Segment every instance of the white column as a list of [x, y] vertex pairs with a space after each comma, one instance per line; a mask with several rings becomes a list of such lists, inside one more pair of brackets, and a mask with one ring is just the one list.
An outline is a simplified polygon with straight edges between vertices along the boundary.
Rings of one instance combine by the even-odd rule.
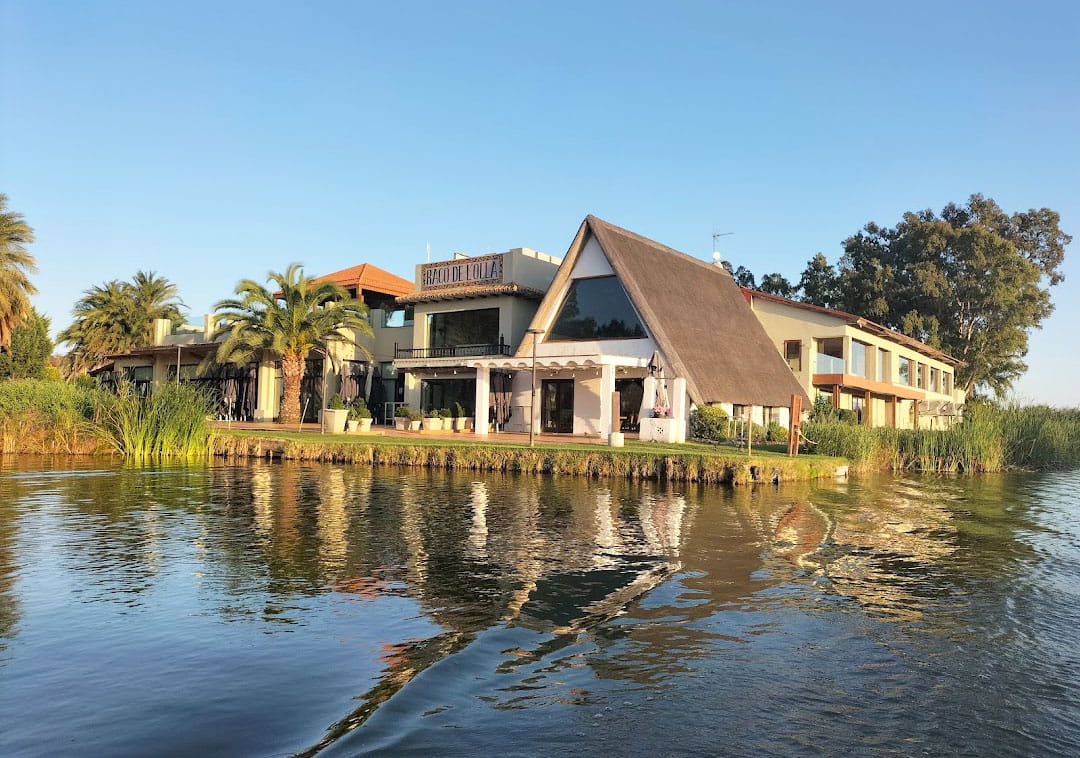
[[490, 368], [479, 366], [476, 369], [474, 425], [474, 434], [482, 436], [486, 436], [488, 432], [490, 377]]
[[677, 377], [672, 381], [671, 402], [671, 410], [672, 416], [675, 421], [675, 441], [681, 443], [686, 441], [686, 435], [689, 410], [689, 402], [685, 377]]
[[255, 420], [272, 420], [277, 414], [275, 391], [277, 386], [276, 373], [273, 360], [263, 360], [258, 363], [257, 384], [257, 407], [255, 411]]
[[615, 390], [615, 366], [602, 363], [600, 381], [600, 417], [599, 422], [601, 439], [607, 440], [609, 435], [613, 431], [612, 426], [613, 421], [611, 412], [612, 396]]
[[643, 390], [641, 407], [639, 411], [639, 419], [651, 416], [651, 409], [655, 406], [656, 394], [656, 378], [651, 375], [644, 377], [643, 384]]

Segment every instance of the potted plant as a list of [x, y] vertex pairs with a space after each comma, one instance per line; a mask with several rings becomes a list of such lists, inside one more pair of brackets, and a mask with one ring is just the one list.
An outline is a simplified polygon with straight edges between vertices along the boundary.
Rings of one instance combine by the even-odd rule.
[[372, 415], [366, 404], [362, 398], [358, 398], [350, 410], [349, 419], [350, 431], [358, 431], [362, 433], [370, 432], [372, 423]]
[[408, 418], [408, 429], [411, 431], [418, 431], [421, 427], [421, 419], [423, 418], [423, 414], [419, 411], [410, 408]]
[[464, 409], [459, 403], [455, 403], [453, 411], [454, 415], [453, 427], [456, 432], [460, 432], [465, 431], [468, 418]]
[[426, 411], [423, 415], [423, 429], [426, 431], [433, 431], [442, 430], [443, 426], [442, 419], [437, 409], [431, 408]]
[[671, 414], [671, 411], [669, 407], [664, 405], [658, 405], [653, 407], [653, 417], [658, 418], [669, 418]]
[[324, 432], [334, 434], [340, 434], [344, 432], [349, 413], [345, 406], [340, 394], [335, 394], [323, 411], [323, 423], [322, 427]]
[[412, 410], [408, 405], [400, 405], [395, 412], [395, 429], [401, 431], [406, 430], [409, 426]]

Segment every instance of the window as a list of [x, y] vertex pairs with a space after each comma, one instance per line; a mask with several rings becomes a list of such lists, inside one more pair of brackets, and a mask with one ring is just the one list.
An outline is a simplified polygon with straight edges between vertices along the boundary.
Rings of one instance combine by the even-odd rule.
[[499, 308], [494, 308], [440, 313], [429, 314], [429, 335], [428, 348], [452, 347], [467, 345], [490, 345], [499, 343]]
[[[180, 367], [180, 382], [191, 382], [197, 378], [197, 374], [198, 364], [182, 364]], [[167, 366], [167, 380], [170, 382], [176, 382], [177, 368], [175, 364]]]
[[850, 373], [856, 376], [866, 377], [867, 373], [867, 344], [853, 340], [851, 344], [852, 345], [851, 354], [851, 362]]
[[784, 348], [785, 358], [790, 368], [795, 372], [799, 372], [802, 370], [801, 349], [801, 341], [795, 340], [784, 341]]
[[825, 374], [845, 374], [845, 366], [843, 356], [843, 338], [826, 338], [817, 340], [818, 346], [818, 352], [816, 356], [816, 373]]
[[918, 382], [917, 385], [919, 389], [927, 389], [927, 365], [919, 363], [917, 369], [917, 378]]
[[889, 352], [878, 347], [877, 354], [877, 372], [876, 377], [877, 381], [886, 382], [891, 382], [892, 378], [890, 372]]
[[861, 395], [852, 395], [851, 401], [852, 403], [852, 408], [860, 424], [866, 423], [867, 406], [865, 397]]
[[913, 382], [912, 369], [912, 363], [911, 359], [902, 357], [899, 361], [898, 367], [899, 371], [899, 382], [901, 385], [912, 386]]
[[946, 394], [952, 394], [952, 375], [947, 372], [942, 372], [942, 392]]
[[623, 288], [615, 276], [607, 276], [574, 280], [547, 338], [551, 341], [646, 338], [646, 333]]
[[940, 392], [940, 371], [933, 367], [930, 371], [930, 390], [934, 392]]
[[401, 327], [413, 325], [414, 319], [414, 311], [413, 307], [397, 308], [387, 305], [382, 312], [382, 327]]

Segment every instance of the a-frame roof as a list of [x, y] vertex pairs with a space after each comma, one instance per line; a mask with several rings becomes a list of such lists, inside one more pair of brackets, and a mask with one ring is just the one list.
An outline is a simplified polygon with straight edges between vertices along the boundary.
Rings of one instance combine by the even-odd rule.
[[395, 296], [410, 294], [414, 288], [414, 283], [368, 263], [365, 263], [336, 272], [318, 277], [314, 281], [330, 281], [347, 288], [355, 288], [358, 294], [362, 289]]
[[751, 309], [739, 287], [725, 270], [590, 215], [582, 223], [532, 324], [543, 329], [551, 322], [565, 292], [576, 261], [590, 236], [595, 238], [674, 375], [686, 378], [689, 394], [695, 403], [729, 402], [743, 405], [789, 406], [792, 394], [801, 396], [805, 405], [810, 400]]

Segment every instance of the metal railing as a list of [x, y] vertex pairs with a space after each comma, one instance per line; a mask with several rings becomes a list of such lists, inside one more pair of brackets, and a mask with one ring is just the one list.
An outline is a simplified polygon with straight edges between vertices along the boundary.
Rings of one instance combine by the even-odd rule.
[[513, 352], [511, 346], [503, 343], [494, 343], [492, 344], [476, 344], [423, 348], [400, 348], [395, 345], [395, 358], [404, 359], [422, 359], [491, 356], [510, 356]]

